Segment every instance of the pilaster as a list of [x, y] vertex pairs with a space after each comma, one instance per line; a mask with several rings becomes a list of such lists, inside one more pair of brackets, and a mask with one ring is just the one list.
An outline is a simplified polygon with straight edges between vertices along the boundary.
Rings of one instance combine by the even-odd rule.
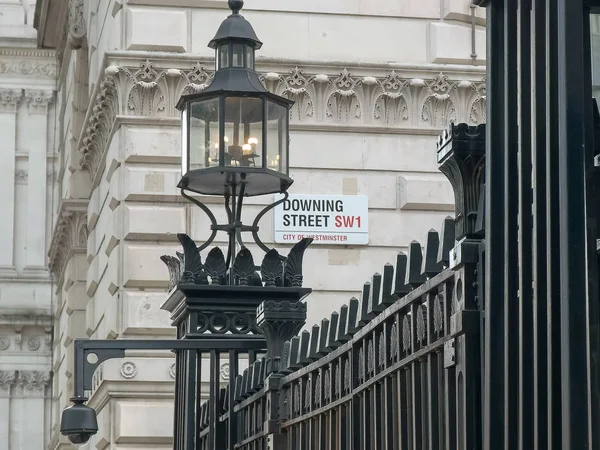
[[0, 373], [0, 448], [8, 449], [10, 442], [10, 416], [11, 412], [10, 407], [10, 395], [16, 380], [16, 370], [1, 370]]
[[14, 223], [15, 201], [15, 159], [16, 137], [16, 116], [17, 108], [23, 95], [22, 89], [0, 89], [0, 134], [2, 138], [4, 150], [0, 154], [0, 191], [2, 195], [0, 199], [0, 209], [2, 213], [0, 217], [0, 259], [0, 276], [14, 276], [16, 273], [14, 265]]
[[25, 90], [25, 101], [27, 102], [29, 115], [28, 124], [31, 131], [25, 138], [28, 149], [27, 217], [27, 250], [24, 271], [29, 272], [35, 272], [44, 275], [49, 274], [46, 265], [46, 228], [40, 225], [46, 221], [47, 161], [47, 139], [48, 107], [54, 96], [53, 91], [43, 90]]

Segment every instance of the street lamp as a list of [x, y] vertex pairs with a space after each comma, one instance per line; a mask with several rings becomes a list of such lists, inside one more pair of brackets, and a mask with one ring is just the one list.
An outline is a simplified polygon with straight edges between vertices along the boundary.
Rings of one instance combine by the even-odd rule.
[[[182, 196], [202, 209], [211, 222], [211, 235], [199, 246], [186, 234], [177, 234], [184, 251], [160, 257], [169, 269], [170, 280], [169, 295], [162, 308], [170, 312], [173, 326], [177, 329], [177, 340], [75, 340], [74, 405], [62, 411], [61, 432], [76, 444], [87, 442], [98, 429], [94, 410], [84, 405], [86, 392], [92, 388], [92, 374], [107, 359], [125, 357], [125, 351], [134, 349], [171, 350], [176, 354], [175, 412], [174, 446], [176, 450], [224, 448], [225, 440], [231, 449], [239, 438], [238, 419], [234, 411], [234, 388], [243, 384], [239, 372], [240, 356], [250, 364], [244, 379], [278, 373], [281, 367], [284, 343], [296, 335], [306, 320], [306, 304], [301, 302], [312, 290], [302, 286], [302, 256], [313, 239], [306, 238], [295, 244], [286, 257], [267, 247], [258, 236], [258, 223], [267, 212], [288, 198], [287, 190], [293, 181], [289, 176], [289, 112], [293, 101], [267, 92], [255, 71], [255, 51], [262, 46], [249, 22], [239, 14], [243, 0], [227, 0], [232, 12], [220, 26], [209, 47], [215, 50], [216, 70], [212, 83], [202, 92], [183, 95], [177, 106], [181, 113], [182, 144], [180, 189]], [[197, 369], [205, 356], [210, 358], [209, 421], [216, 426], [197, 434], [197, 419], [200, 415], [201, 377]], [[244, 198], [275, 193], [285, 195], [259, 212], [251, 225], [244, 225], [240, 219]], [[201, 200], [201, 195], [223, 195], [227, 224], [218, 224], [213, 213]], [[251, 232], [255, 243], [266, 253], [259, 267], [241, 238], [243, 232]], [[219, 247], [213, 247], [204, 257], [200, 254], [213, 242], [218, 231], [226, 232], [229, 238], [226, 258]], [[221, 389], [218, 367], [221, 357], [227, 358], [232, 377], [226, 390]], [[227, 399], [229, 416], [219, 423], [218, 431], [220, 393]], [[257, 360], [257, 354], [265, 354], [265, 359]], [[277, 413], [274, 408], [266, 417]]]
[[[289, 111], [293, 102], [286, 98], [270, 93], [262, 84], [255, 70], [255, 53], [262, 45], [249, 22], [239, 13], [243, 5], [243, 0], [228, 0], [232, 13], [220, 26], [215, 36], [209, 43], [209, 47], [215, 50], [215, 61], [216, 71], [212, 83], [202, 92], [183, 95], [176, 106], [181, 112], [182, 147], [181, 152], [181, 179], [178, 185], [183, 196], [200, 207], [210, 219], [212, 234], [198, 249], [202, 250], [211, 244], [219, 230], [229, 233], [229, 249], [226, 264], [229, 268], [237, 243], [243, 247], [242, 232], [252, 232], [254, 240], [265, 252], [269, 250], [258, 237], [258, 222], [266, 212], [283, 202], [287, 196], [287, 191], [293, 181], [289, 176]], [[258, 214], [251, 227], [241, 224], [241, 211], [244, 197], [283, 193], [284, 198], [270, 205]], [[228, 220], [226, 225], [218, 225], [212, 213], [198, 198], [189, 196], [187, 191], [199, 194], [224, 196]]]

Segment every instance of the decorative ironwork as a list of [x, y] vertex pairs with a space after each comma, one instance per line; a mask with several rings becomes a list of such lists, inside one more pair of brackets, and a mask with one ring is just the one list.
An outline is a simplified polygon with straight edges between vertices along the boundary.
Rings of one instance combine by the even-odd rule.
[[452, 124], [439, 138], [437, 147], [439, 170], [444, 173], [452, 185], [455, 196], [455, 203], [456, 239], [460, 240], [464, 237], [479, 237], [476, 228], [476, 223], [481, 189], [484, 182], [485, 160], [485, 123], [477, 126], [472, 126], [462, 123], [460, 124]]
[[169, 289], [172, 290], [180, 284], [256, 286], [271, 287], [301, 287], [303, 282], [302, 265], [304, 252], [312, 242], [312, 238], [305, 238], [294, 245], [286, 257], [282, 256], [274, 249], [267, 251], [259, 269], [255, 265], [252, 254], [248, 248], [244, 247], [237, 254], [230, 269], [228, 269], [224, 255], [220, 248], [216, 247], [210, 250], [203, 265], [199, 248], [187, 234], [178, 234], [177, 236], [183, 248], [183, 253], [177, 252], [175, 257], [168, 255], [161, 256], [161, 260], [165, 263], [169, 271]]

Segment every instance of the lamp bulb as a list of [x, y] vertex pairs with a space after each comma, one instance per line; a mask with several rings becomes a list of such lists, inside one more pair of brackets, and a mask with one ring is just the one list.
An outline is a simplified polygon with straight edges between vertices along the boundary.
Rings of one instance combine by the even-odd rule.
[[248, 144], [255, 145], [259, 144], [258, 143], [258, 139], [254, 137], [250, 137], [249, 139], [248, 137]]
[[228, 143], [229, 141], [229, 139], [226, 135], [224, 138], [224, 142]]
[[250, 144], [243, 144], [242, 146], [242, 150], [245, 152], [251, 152], [252, 149]]

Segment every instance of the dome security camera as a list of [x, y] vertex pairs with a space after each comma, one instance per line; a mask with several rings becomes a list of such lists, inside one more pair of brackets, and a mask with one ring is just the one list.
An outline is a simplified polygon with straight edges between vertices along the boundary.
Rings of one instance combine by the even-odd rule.
[[98, 428], [97, 419], [95, 410], [83, 404], [88, 398], [76, 397], [71, 399], [72, 405], [64, 409], [62, 413], [60, 432], [68, 438], [72, 444], [79, 445], [87, 443], [93, 435], [97, 434]]

